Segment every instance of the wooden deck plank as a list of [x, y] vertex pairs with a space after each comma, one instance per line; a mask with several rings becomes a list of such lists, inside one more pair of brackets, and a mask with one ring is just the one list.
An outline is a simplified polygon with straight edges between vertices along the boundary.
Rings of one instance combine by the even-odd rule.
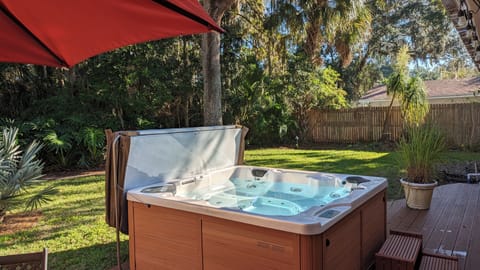
[[392, 227], [392, 229], [401, 230], [401, 231], [405, 231], [409, 230], [410, 226], [413, 224], [420, 213], [422, 211], [416, 210], [410, 210], [410, 208], [407, 214], [403, 216], [402, 220], [398, 223], [397, 223], [395, 227]]
[[[434, 218], [433, 226], [430, 226], [430, 224], [424, 226], [424, 244], [424, 248], [427, 252], [436, 253], [441, 247], [440, 245], [451, 217], [453, 215], [455, 210], [453, 206], [456, 204], [456, 200], [460, 200], [461, 196], [461, 191], [463, 190], [460, 185], [452, 185], [450, 192], [444, 194], [444, 199], [446, 204], [443, 210], [439, 216]], [[437, 199], [436, 201], [431, 203], [436, 203]]]
[[[474, 210], [475, 215], [474, 224], [475, 228], [473, 228], [469, 244], [467, 251], [465, 270], [472, 270], [480, 268], [480, 228], [479, 230], [480, 223], [480, 198], [477, 202], [476, 208]], [[477, 188], [477, 193], [480, 193], [480, 192]]]
[[[402, 200], [398, 203], [402, 203], [402, 206], [397, 210], [395, 215], [392, 216], [390, 220], [387, 221], [389, 229], [397, 229], [398, 226], [411, 211], [411, 210], [407, 208], [405, 204], [405, 200]], [[387, 209], [387, 213], [389, 212]]]
[[387, 221], [390, 221], [393, 216], [397, 214], [399, 210], [405, 206], [405, 200], [393, 200], [387, 202]]
[[429, 211], [419, 211], [419, 213], [417, 216], [416, 220], [412, 223], [410, 227], [405, 230], [410, 231], [423, 234], [423, 227], [427, 221], [435, 217], [434, 212], [436, 208], [440, 208], [440, 204], [438, 204], [434, 206], [432, 205]]
[[444, 189], [440, 189], [436, 188], [434, 192], [431, 205], [429, 211], [419, 211], [421, 212], [418, 216], [415, 222], [410, 226], [409, 230], [426, 235], [429, 228], [432, 228], [432, 224], [434, 224], [442, 211], [444, 211], [445, 207], [447, 206], [448, 200], [445, 200], [444, 195]]
[[464, 216], [461, 223], [460, 227], [453, 251], [453, 255], [458, 257], [459, 269], [463, 270], [465, 267], [467, 251], [471, 235], [474, 231], [473, 229], [475, 216], [471, 214], [478, 210], [477, 205], [479, 200], [480, 194], [478, 189], [472, 188], [468, 190], [468, 202]]
[[453, 214], [447, 219], [449, 220], [446, 228], [444, 229], [443, 238], [441, 239], [440, 246], [437, 253], [443, 254], [444, 255], [451, 256], [453, 252], [455, 245], [456, 240], [460, 231], [463, 219], [466, 213], [466, 211], [471, 194], [472, 189], [468, 189], [462, 188], [459, 193], [455, 204], [452, 206], [453, 210]]
[[424, 238], [428, 238], [432, 231], [442, 214], [450, 203], [453, 197], [447, 197], [445, 193], [443, 188], [436, 188], [433, 195], [431, 207], [428, 211], [424, 211], [427, 213], [425, 219], [422, 224], [417, 224], [413, 226], [418, 229], [424, 236]]
[[431, 224], [435, 224], [436, 220], [441, 212], [444, 211], [448, 201], [444, 199], [444, 194], [443, 189], [435, 189], [433, 194], [432, 203], [428, 211], [417, 211], [419, 212], [415, 221], [410, 224], [412, 225], [408, 228], [406, 230], [418, 233], [421, 233], [425, 236], [430, 234], [432, 226], [428, 226]]
[[435, 190], [430, 210], [426, 211], [421, 211], [409, 209], [405, 206], [405, 201], [401, 200], [389, 202], [387, 212], [387, 223], [390, 228], [401, 228], [409, 231], [422, 233], [424, 238], [424, 247], [426, 251], [434, 252], [444, 254], [451, 254], [459, 258], [459, 269], [463, 270], [476, 270], [480, 268], [480, 230], [475, 230], [475, 226], [480, 224], [480, 185], [464, 184], [451, 184], [438, 187]]

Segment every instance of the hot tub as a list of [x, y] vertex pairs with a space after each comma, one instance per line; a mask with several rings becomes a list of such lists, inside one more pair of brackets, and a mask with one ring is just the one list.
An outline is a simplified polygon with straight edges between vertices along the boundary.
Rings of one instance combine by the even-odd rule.
[[[243, 136], [235, 137], [241, 130], [237, 128], [215, 127], [189, 130], [178, 133], [147, 132], [142, 134], [157, 134], [141, 138], [141, 133], [131, 137], [124, 181], [124, 195], [128, 201], [128, 223], [130, 263], [130, 269], [299, 269], [366, 269], [373, 263], [374, 255], [385, 239], [386, 234], [385, 179], [376, 177], [267, 168], [239, 165], [243, 151], [239, 151]], [[152, 144], [154, 136], [177, 147], [169, 156]], [[234, 147], [228, 145], [228, 140], [233, 134]], [[193, 134], [196, 142], [191, 144], [187, 138]], [[149, 149], [138, 150], [139, 145], [148, 145]], [[203, 142], [197, 150], [199, 140]], [[160, 157], [164, 163], [158, 162]]]
[[320, 234], [369, 199], [382, 192], [386, 187], [386, 182], [384, 178], [335, 174], [243, 166], [233, 166], [230, 168], [214, 171], [182, 179], [172, 179], [164, 182], [129, 190], [127, 197], [129, 201], [164, 207], [231, 220], [253, 225], [300, 234], [309, 235]]

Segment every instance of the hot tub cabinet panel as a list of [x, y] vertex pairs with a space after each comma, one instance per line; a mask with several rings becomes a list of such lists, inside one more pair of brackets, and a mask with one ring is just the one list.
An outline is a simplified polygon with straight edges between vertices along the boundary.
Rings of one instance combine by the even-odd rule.
[[323, 269], [331, 269], [333, 270], [338, 269], [361, 270], [361, 220], [360, 211], [356, 211], [336, 224], [323, 234]]
[[274, 269], [303, 270], [345, 270], [366, 269], [373, 263], [374, 255], [385, 239], [386, 233], [386, 214], [385, 189], [365, 202], [321, 234], [313, 235], [305, 235], [257, 226], [210, 216], [156, 206], [151, 206], [136, 202], [129, 201], [130, 269], [134, 270], [153, 269], [163, 269], [190, 270], [194, 269], [213, 270], [227, 269], [232, 270]]
[[300, 269], [303, 270], [319, 270], [323, 269], [323, 260], [322, 262], [323, 256], [323, 238], [321, 234], [319, 235], [300, 235]]
[[129, 202], [129, 220], [133, 220], [129, 227], [130, 245], [135, 247], [134, 250], [130, 249], [130, 259], [131, 269], [163, 269], [168, 270], [191, 269], [191, 270], [202, 269], [201, 225], [201, 219], [200, 215], [190, 213], [161, 207], [151, 206], [143, 204]]
[[362, 241], [362, 251], [363, 269], [368, 269], [369, 266], [374, 263], [375, 259], [374, 253], [370, 252], [374, 250], [375, 252], [379, 251], [387, 236], [386, 225], [386, 199], [384, 193], [380, 193], [370, 200], [365, 203], [362, 207], [361, 213], [362, 223], [361, 229]]
[[297, 234], [274, 230], [264, 228], [216, 218], [204, 217], [202, 221], [203, 253], [204, 269], [215, 270], [221, 270], [225, 269], [236, 270], [252, 269], [279, 270], [300, 270], [299, 255], [300, 250], [299, 245], [301, 237]]

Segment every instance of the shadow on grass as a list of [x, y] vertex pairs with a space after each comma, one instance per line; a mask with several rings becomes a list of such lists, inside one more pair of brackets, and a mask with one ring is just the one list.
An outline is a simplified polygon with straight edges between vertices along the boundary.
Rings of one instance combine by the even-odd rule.
[[[106, 225], [104, 218], [105, 201], [104, 196], [104, 177], [84, 177], [76, 179], [58, 180], [52, 183], [60, 191], [50, 198], [53, 199], [41, 207], [43, 215], [40, 222], [34, 227], [27, 230], [18, 231], [0, 236], [0, 251], [2, 250], [6, 253], [19, 253], [23, 251], [35, 250], [44, 246], [51, 248], [53, 253], [56, 250], [64, 250], [80, 248], [91, 245], [109, 243], [114, 239], [114, 230]], [[53, 185], [50, 181], [46, 185]]]
[[[49, 253], [49, 269], [53, 270], [58, 269], [93, 270], [102, 270], [109, 269], [116, 265], [116, 242], [105, 244], [99, 244], [81, 248]], [[128, 241], [121, 241], [121, 261], [123, 262], [128, 259]]]

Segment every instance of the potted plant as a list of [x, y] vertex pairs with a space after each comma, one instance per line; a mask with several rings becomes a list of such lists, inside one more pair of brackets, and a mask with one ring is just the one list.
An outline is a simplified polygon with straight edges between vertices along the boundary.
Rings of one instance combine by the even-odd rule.
[[441, 160], [442, 154], [446, 147], [444, 136], [438, 129], [431, 125], [422, 125], [408, 128], [405, 136], [401, 138], [398, 144], [398, 148], [400, 155], [400, 160], [406, 171], [406, 177], [400, 180], [404, 189], [407, 206], [414, 209], [429, 209], [434, 188], [438, 183], [434, 178], [433, 170], [435, 165]]

